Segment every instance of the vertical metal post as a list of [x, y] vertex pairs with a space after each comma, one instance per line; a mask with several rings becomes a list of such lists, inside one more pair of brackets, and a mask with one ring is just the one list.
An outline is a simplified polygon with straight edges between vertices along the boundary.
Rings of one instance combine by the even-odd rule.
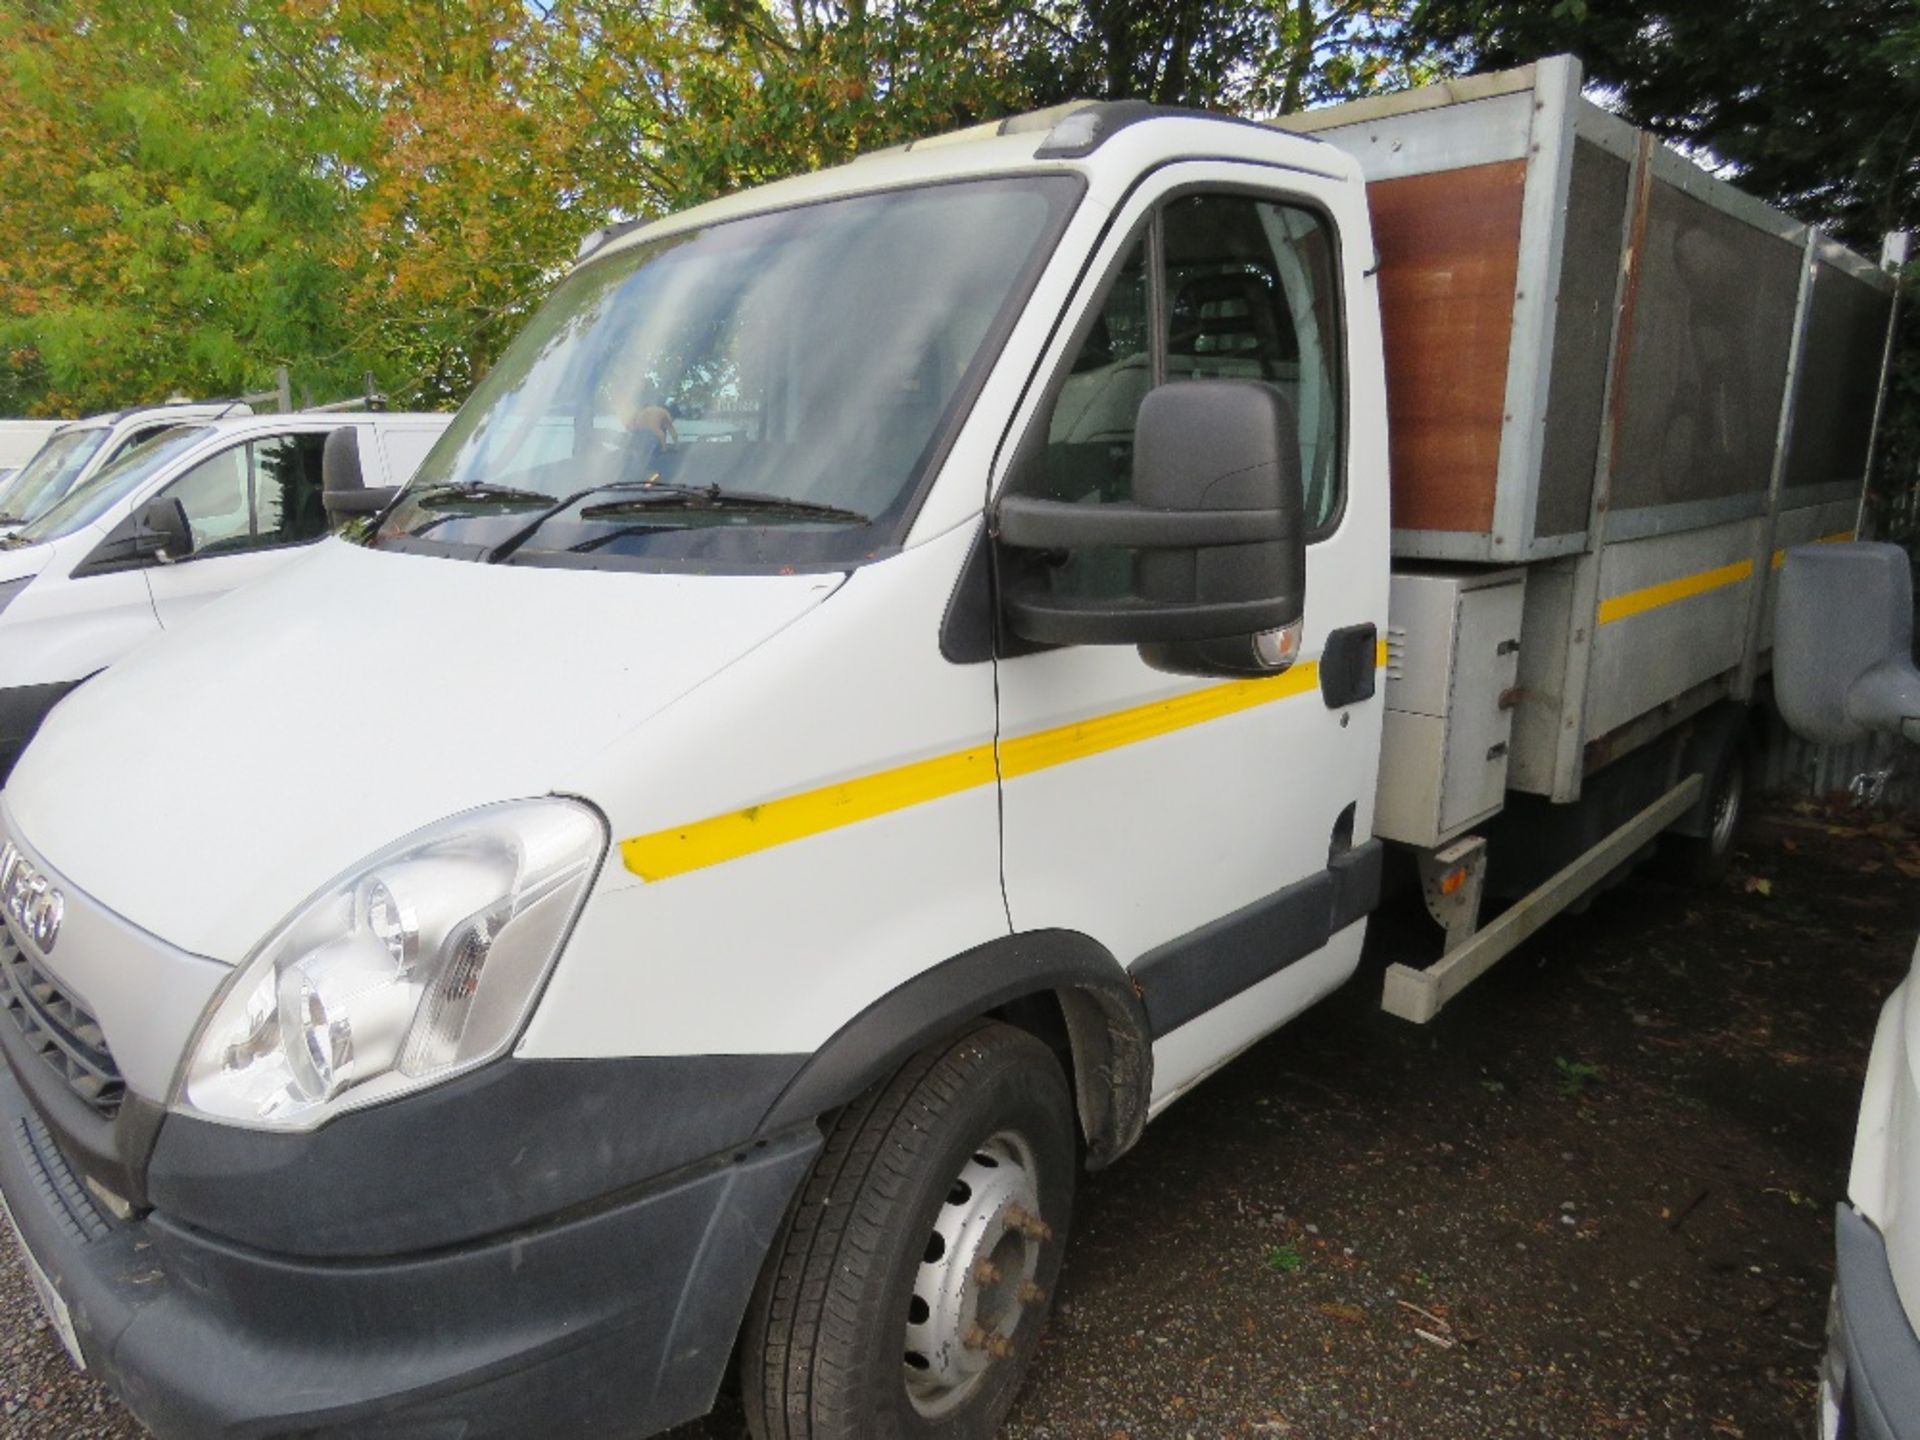
[[1856, 538], [1866, 539], [1867, 497], [1870, 490], [1895, 346], [1904, 287], [1904, 270], [1911, 257], [1911, 232], [1897, 231], [1888, 234], [1884, 240], [1880, 267], [1894, 274], [1895, 281], [1875, 403], [1866, 452], [1862, 491], [1855, 527]]
[[1652, 194], [1654, 139], [1643, 132], [1638, 137], [1629, 175], [1629, 200], [1622, 222], [1620, 273], [1616, 285], [1609, 364], [1602, 400], [1602, 425], [1589, 510], [1586, 551], [1574, 558], [1566, 639], [1566, 668], [1559, 705], [1551, 799], [1559, 804], [1578, 800], [1584, 781], [1587, 699], [1592, 668], [1598, 600], [1618, 442], [1624, 419], [1626, 374], [1636, 316], [1646, 229]]
[[276, 369], [276, 396], [279, 413], [289, 413], [293, 410], [289, 367], [282, 365]]
[[1575, 137], [1575, 108], [1580, 98], [1582, 71], [1577, 59], [1556, 56], [1534, 66], [1533, 100], [1522, 202], [1521, 228], [1496, 483], [1490, 554], [1495, 560], [1522, 561], [1532, 558], [1557, 312]]
[[1816, 228], [1809, 228], [1803, 248], [1794, 322], [1792, 328], [1765, 513], [1752, 557], [1754, 582], [1750, 593], [1745, 645], [1733, 689], [1734, 699], [1750, 700], [1758, 676], [1760, 652], [1768, 646], [1769, 638], [1761, 633], [1773, 581], [1772, 560], [1787, 457], [1792, 440], [1811, 308], [1816, 287], [1821, 234]]

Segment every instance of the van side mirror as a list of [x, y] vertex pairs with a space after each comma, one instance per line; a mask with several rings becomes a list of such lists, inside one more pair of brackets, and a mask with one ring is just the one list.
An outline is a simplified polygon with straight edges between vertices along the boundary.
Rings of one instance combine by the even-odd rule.
[[[1259, 381], [1211, 380], [1171, 383], [1152, 390], [1141, 403], [1135, 428], [1132, 502], [1086, 505], [1019, 495], [1003, 496], [996, 513], [996, 538], [1028, 560], [1009, 569], [1003, 601], [1010, 627], [1019, 637], [1045, 644], [1134, 644], [1154, 668], [1201, 675], [1267, 675], [1286, 669], [1295, 654], [1304, 609], [1306, 558], [1297, 423], [1290, 404], [1278, 390]], [[1046, 555], [1090, 549], [1124, 549], [1134, 552], [1129, 593], [1117, 598], [1055, 594], [1048, 581]]]
[[1920, 674], [1912, 658], [1913, 606], [1910, 561], [1901, 547], [1881, 542], [1800, 546], [1787, 552], [1781, 571], [1777, 600], [1773, 657], [1775, 702], [1789, 727], [1805, 739], [1824, 744], [1850, 743], [1872, 732], [1895, 733], [1920, 742]]
[[336, 428], [326, 435], [322, 455], [322, 502], [330, 520], [375, 513], [385, 508], [397, 493], [397, 487], [370, 487], [366, 485], [360, 455], [360, 427], [348, 425]]
[[156, 559], [165, 564], [189, 558], [194, 550], [193, 534], [183, 504], [178, 498], [162, 496], [147, 500], [133, 514], [132, 553], [138, 557]]
[[71, 579], [144, 567], [154, 561], [171, 563], [189, 558], [195, 550], [192, 532], [182, 501], [164, 495], [152, 498], [133, 509], [71, 572]]

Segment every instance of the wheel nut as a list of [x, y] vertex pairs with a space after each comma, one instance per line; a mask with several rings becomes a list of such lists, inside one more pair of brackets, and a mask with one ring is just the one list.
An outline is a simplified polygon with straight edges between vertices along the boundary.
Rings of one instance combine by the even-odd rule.
[[1053, 1237], [1052, 1228], [1038, 1217], [1030, 1214], [1018, 1206], [1010, 1206], [1005, 1217], [1007, 1225], [1029, 1239], [1040, 1241], [1050, 1241]]
[[962, 1342], [966, 1349], [986, 1352], [992, 1357], [998, 1359], [1010, 1358], [1013, 1353], [1012, 1344], [1007, 1338], [997, 1333], [990, 1333], [976, 1323], [969, 1329]]
[[1000, 1269], [988, 1260], [982, 1258], [974, 1267], [972, 1273], [974, 1280], [983, 1285], [991, 1285], [999, 1282], [1003, 1276]]
[[1043, 1303], [1046, 1298], [1045, 1292], [1036, 1284], [1030, 1280], [1022, 1282], [1017, 1293], [1017, 1297], [1020, 1303], [1028, 1305], [1035, 1305]]

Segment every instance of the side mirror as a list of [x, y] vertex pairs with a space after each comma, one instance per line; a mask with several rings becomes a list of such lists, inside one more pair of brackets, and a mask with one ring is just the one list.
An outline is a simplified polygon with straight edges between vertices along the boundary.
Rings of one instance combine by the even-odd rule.
[[135, 508], [70, 572], [73, 579], [142, 567], [154, 561], [171, 563], [189, 558], [194, 552], [194, 540], [184, 507], [178, 499], [161, 496], [149, 500]]
[[192, 532], [182, 501], [162, 496], [147, 500], [133, 514], [132, 553], [137, 557], [158, 559], [163, 563], [171, 563], [188, 558], [195, 550]]
[[1804, 738], [1822, 744], [1848, 743], [1880, 730], [1920, 742], [1920, 674], [1912, 659], [1913, 603], [1909, 556], [1899, 547], [1878, 542], [1800, 546], [1787, 552], [1781, 572], [1777, 599], [1773, 659], [1775, 700], [1788, 726]]
[[325, 439], [322, 456], [322, 503], [330, 519], [371, 514], [383, 510], [397, 492], [397, 487], [370, 487], [366, 485], [359, 452], [360, 427], [348, 425], [331, 430]]
[[[1202, 675], [1271, 675], [1287, 668], [1296, 653], [1304, 608], [1306, 559], [1297, 423], [1290, 405], [1277, 389], [1256, 381], [1213, 380], [1172, 383], [1152, 390], [1141, 403], [1136, 422], [1132, 503], [1085, 505], [1018, 495], [1004, 496], [997, 509], [997, 539], [1031, 558], [1010, 568], [1003, 602], [1014, 633], [1043, 644], [1134, 644], [1155, 668]], [[1054, 593], [1044, 555], [1086, 549], [1125, 549], [1134, 552], [1130, 593], [1113, 599]]]

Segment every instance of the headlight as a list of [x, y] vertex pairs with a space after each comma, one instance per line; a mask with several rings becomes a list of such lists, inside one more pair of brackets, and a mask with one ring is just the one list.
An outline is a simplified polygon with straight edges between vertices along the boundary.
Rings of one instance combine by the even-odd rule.
[[339, 1113], [441, 1081], [498, 1055], [515, 1039], [605, 854], [608, 833], [596, 812], [579, 803], [557, 799], [509, 803], [467, 813], [416, 833], [349, 872], [302, 905], [245, 960], [216, 1000], [193, 1043], [176, 1106], [205, 1118], [259, 1128], [310, 1130]]

